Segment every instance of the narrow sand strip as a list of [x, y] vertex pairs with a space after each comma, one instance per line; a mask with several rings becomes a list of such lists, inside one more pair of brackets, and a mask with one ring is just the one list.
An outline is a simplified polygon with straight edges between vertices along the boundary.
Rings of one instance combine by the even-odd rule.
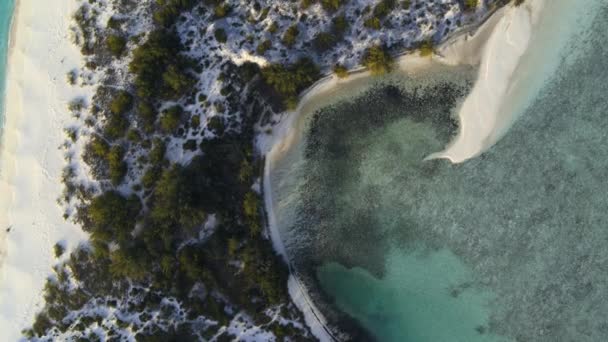
[[544, 6], [544, 0], [530, 0], [519, 6], [510, 5], [500, 10], [500, 14], [489, 19], [476, 33], [473, 37], [463, 36], [441, 47], [438, 51], [446, 64], [480, 64], [479, 75], [472, 91], [465, 100], [459, 112], [460, 129], [458, 135], [446, 150], [431, 155], [426, 159], [445, 158], [454, 163], [459, 163], [479, 155], [498, 141], [517, 117], [517, 110], [502, 110], [514, 88], [512, 82], [522, 57], [526, 52], [533, 32], [538, 21], [538, 15]]
[[[56, 201], [62, 191], [61, 174], [65, 161], [59, 146], [66, 140], [62, 129], [71, 119], [66, 106], [73, 97], [82, 94], [82, 89], [69, 87], [66, 82], [66, 72], [81, 65], [80, 52], [71, 43], [68, 29], [72, 13], [77, 9], [78, 3], [72, 0], [19, 0], [13, 20], [13, 33], [8, 62], [5, 123], [2, 135], [0, 165], [0, 331], [4, 341], [14, 341], [19, 338], [21, 330], [33, 322], [34, 315], [43, 302], [42, 289], [55, 261], [51, 247], [58, 241], [64, 240], [72, 248], [86, 236], [78, 227], [63, 220], [62, 211]], [[10, 226], [10, 232], [5, 231]]]

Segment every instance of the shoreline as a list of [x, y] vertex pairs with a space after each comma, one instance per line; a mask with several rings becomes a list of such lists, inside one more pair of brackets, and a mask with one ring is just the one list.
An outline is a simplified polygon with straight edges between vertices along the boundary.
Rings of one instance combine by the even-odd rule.
[[[290, 269], [292, 269], [278, 230], [274, 209], [271, 181], [271, 174], [273, 167], [273, 161], [282, 158], [292, 145], [300, 138], [301, 134], [295, 128], [302, 119], [316, 108], [326, 105], [320, 103], [324, 96], [329, 97], [339, 88], [359, 79], [367, 78], [371, 75], [365, 68], [359, 67], [349, 72], [349, 77], [345, 79], [339, 79], [334, 75], [325, 76], [303, 92], [296, 110], [288, 113], [278, 125], [273, 127], [273, 131], [270, 137], [263, 137], [257, 141], [259, 152], [265, 157], [263, 182], [265, 207], [268, 218], [267, 223], [274, 249], [285, 259]], [[484, 16], [479, 23], [461, 31], [456, 35], [447, 38], [439, 44], [433, 57], [420, 57], [416, 51], [405, 52], [399, 55], [395, 62], [401, 72], [416, 72], [416, 69], [436, 63], [455, 66], [460, 65], [474, 65], [481, 66], [486, 44], [496, 30], [497, 25], [506, 17], [505, 12], [515, 10], [510, 3]], [[331, 341], [331, 331], [327, 326], [327, 320], [311, 300], [293, 272], [290, 272], [290, 295], [295, 304], [303, 313], [307, 324], [315, 336], [323, 341]], [[463, 119], [462, 108], [458, 108], [461, 129], [467, 124]], [[337, 102], [340, 96], [330, 99], [331, 104]], [[449, 48], [453, 48], [452, 55], [445, 53]], [[450, 146], [455, 143], [451, 141]]]
[[[33, 324], [34, 315], [45, 301], [42, 294], [45, 281], [52, 271], [51, 266], [58, 261], [53, 254], [53, 245], [60, 240], [68, 246], [68, 252], [87, 236], [73, 223], [64, 221], [62, 208], [55, 202], [62, 191], [61, 174], [65, 164], [64, 153], [59, 147], [65, 140], [63, 129], [71, 118], [66, 106], [72, 98], [83, 95], [83, 88], [69, 87], [65, 79], [67, 72], [80, 66], [82, 60], [78, 49], [72, 45], [69, 33], [71, 16], [78, 4], [74, 1], [51, 0], [41, 3], [24, 0], [16, 0], [11, 26], [7, 68], [4, 125], [1, 138], [0, 168], [0, 222], [2, 243], [0, 249], [0, 329], [7, 340], [20, 340], [21, 330]], [[12, 227], [9, 233], [3, 227]]]

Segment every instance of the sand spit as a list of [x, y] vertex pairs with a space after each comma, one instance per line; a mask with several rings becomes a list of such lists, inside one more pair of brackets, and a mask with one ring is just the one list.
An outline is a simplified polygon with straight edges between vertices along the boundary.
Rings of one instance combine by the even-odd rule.
[[446, 150], [430, 155], [427, 159], [445, 158], [454, 163], [459, 163], [479, 155], [498, 141], [517, 117], [517, 112], [510, 108], [507, 103], [511, 93], [515, 91], [514, 76], [526, 51], [538, 20], [539, 14], [544, 6], [544, 0], [530, 0], [519, 6], [510, 5], [501, 9], [471, 36], [467, 35], [461, 36], [443, 45], [437, 52], [444, 63], [453, 65], [464, 64], [479, 65], [479, 75], [473, 89], [462, 105], [459, 112], [460, 129], [458, 135]]
[[64, 164], [63, 153], [59, 148], [65, 139], [63, 128], [72, 119], [66, 107], [71, 99], [83, 93], [81, 89], [69, 87], [66, 82], [66, 73], [81, 64], [79, 51], [71, 42], [69, 31], [71, 15], [78, 7], [77, 1], [53, 0], [38, 1], [30, 0], [20, 0], [14, 16], [8, 63], [5, 124], [3, 130], [1, 144], [0, 171], [0, 330], [4, 341], [18, 341], [22, 329], [29, 326], [43, 301], [42, 291], [46, 278], [51, 274], [51, 266], [56, 262], [52, 249], [56, 241], [63, 241], [71, 248], [86, 237], [76, 225], [63, 221], [63, 213], [56, 200], [62, 192], [61, 175]]

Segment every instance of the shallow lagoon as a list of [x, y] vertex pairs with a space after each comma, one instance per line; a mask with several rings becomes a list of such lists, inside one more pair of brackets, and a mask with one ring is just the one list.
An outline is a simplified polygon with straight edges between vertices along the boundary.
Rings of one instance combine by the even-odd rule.
[[456, 129], [451, 116], [470, 85], [462, 75], [420, 84], [404, 77], [400, 83], [393, 78], [372, 81], [365, 92], [322, 109], [301, 125], [305, 137], [277, 166], [272, 179], [276, 214], [285, 247], [300, 277], [308, 284], [319, 307], [335, 322], [339, 316], [335, 309], [350, 316], [380, 341], [600, 341], [608, 338], [608, 200], [608, 42], [607, 4], [596, 6], [596, 20], [569, 44], [556, 74], [548, 79], [542, 90], [502, 140], [482, 156], [455, 166], [446, 161], [423, 161], [425, 156], [444, 147]]

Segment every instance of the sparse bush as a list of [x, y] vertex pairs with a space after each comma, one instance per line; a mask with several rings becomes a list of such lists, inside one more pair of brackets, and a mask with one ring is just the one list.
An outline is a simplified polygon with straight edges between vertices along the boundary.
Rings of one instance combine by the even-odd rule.
[[65, 248], [62, 243], [58, 242], [53, 247], [55, 257], [58, 258], [59, 258], [64, 254], [65, 250]]
[[259, 55], [264, 55], [266, 51], [270, 49], [272, 46], [272, 42], [269, 40], [265, 40], [257, 46], [256, 51]]
[[478, 5], [479, 1], [480, 0], [464, 0], [463, 4], [465, 10], [470, 11], [476, 9]]
[[346, 2], [346, 0], [321, 0], [321, 4], [324, 9], [328, 11], [333, 12], [338, 10], [342, 4]]
[[383, 18], [389, 14], [395, 7], [396, 5], [396, 1], [394, 0], [382, 0], [375, 6], [373, 11], [373, 15], [378, 18]]
[[368, 68], [371, 72], [371, 73], [376, 75], [380, 74], [384, 74], [390, 71], [392, 67], [393, 60], [389, 53], [381, 46], [373, 46], [367, 50], [363, 57], [362, 64]]
[[316, 50], [320, 52], [322, 52], [326, 51], [330, 49], [335, 45], [336, 41], [336, 40], [333, 34], [325, 32], [319, 32], [315, 37], [313, 41], [313, 45]]
[[284, 45], [288, 47], [292, 47], [296, 42], [299, 31], [296, 24], [288, 28], [283, 36], [282, 41]]
[[336, 75], [340, 78], [344, 78], [348, 77], [349, 74], [347, 68], [339, 64], [338, 64], [334, 66], [333, 70]]
[[371, 29], [378, 30], [381, 28], [381, 23], [379, 18], [375, 17], [370, 17], [364, 21], [364, 26]]
[[434, 48], [432, 42], [430, 41], [425, 41], [420, 45], [419, 50], [421, 56], [424, 57], [432, 56], [434, 52]]

